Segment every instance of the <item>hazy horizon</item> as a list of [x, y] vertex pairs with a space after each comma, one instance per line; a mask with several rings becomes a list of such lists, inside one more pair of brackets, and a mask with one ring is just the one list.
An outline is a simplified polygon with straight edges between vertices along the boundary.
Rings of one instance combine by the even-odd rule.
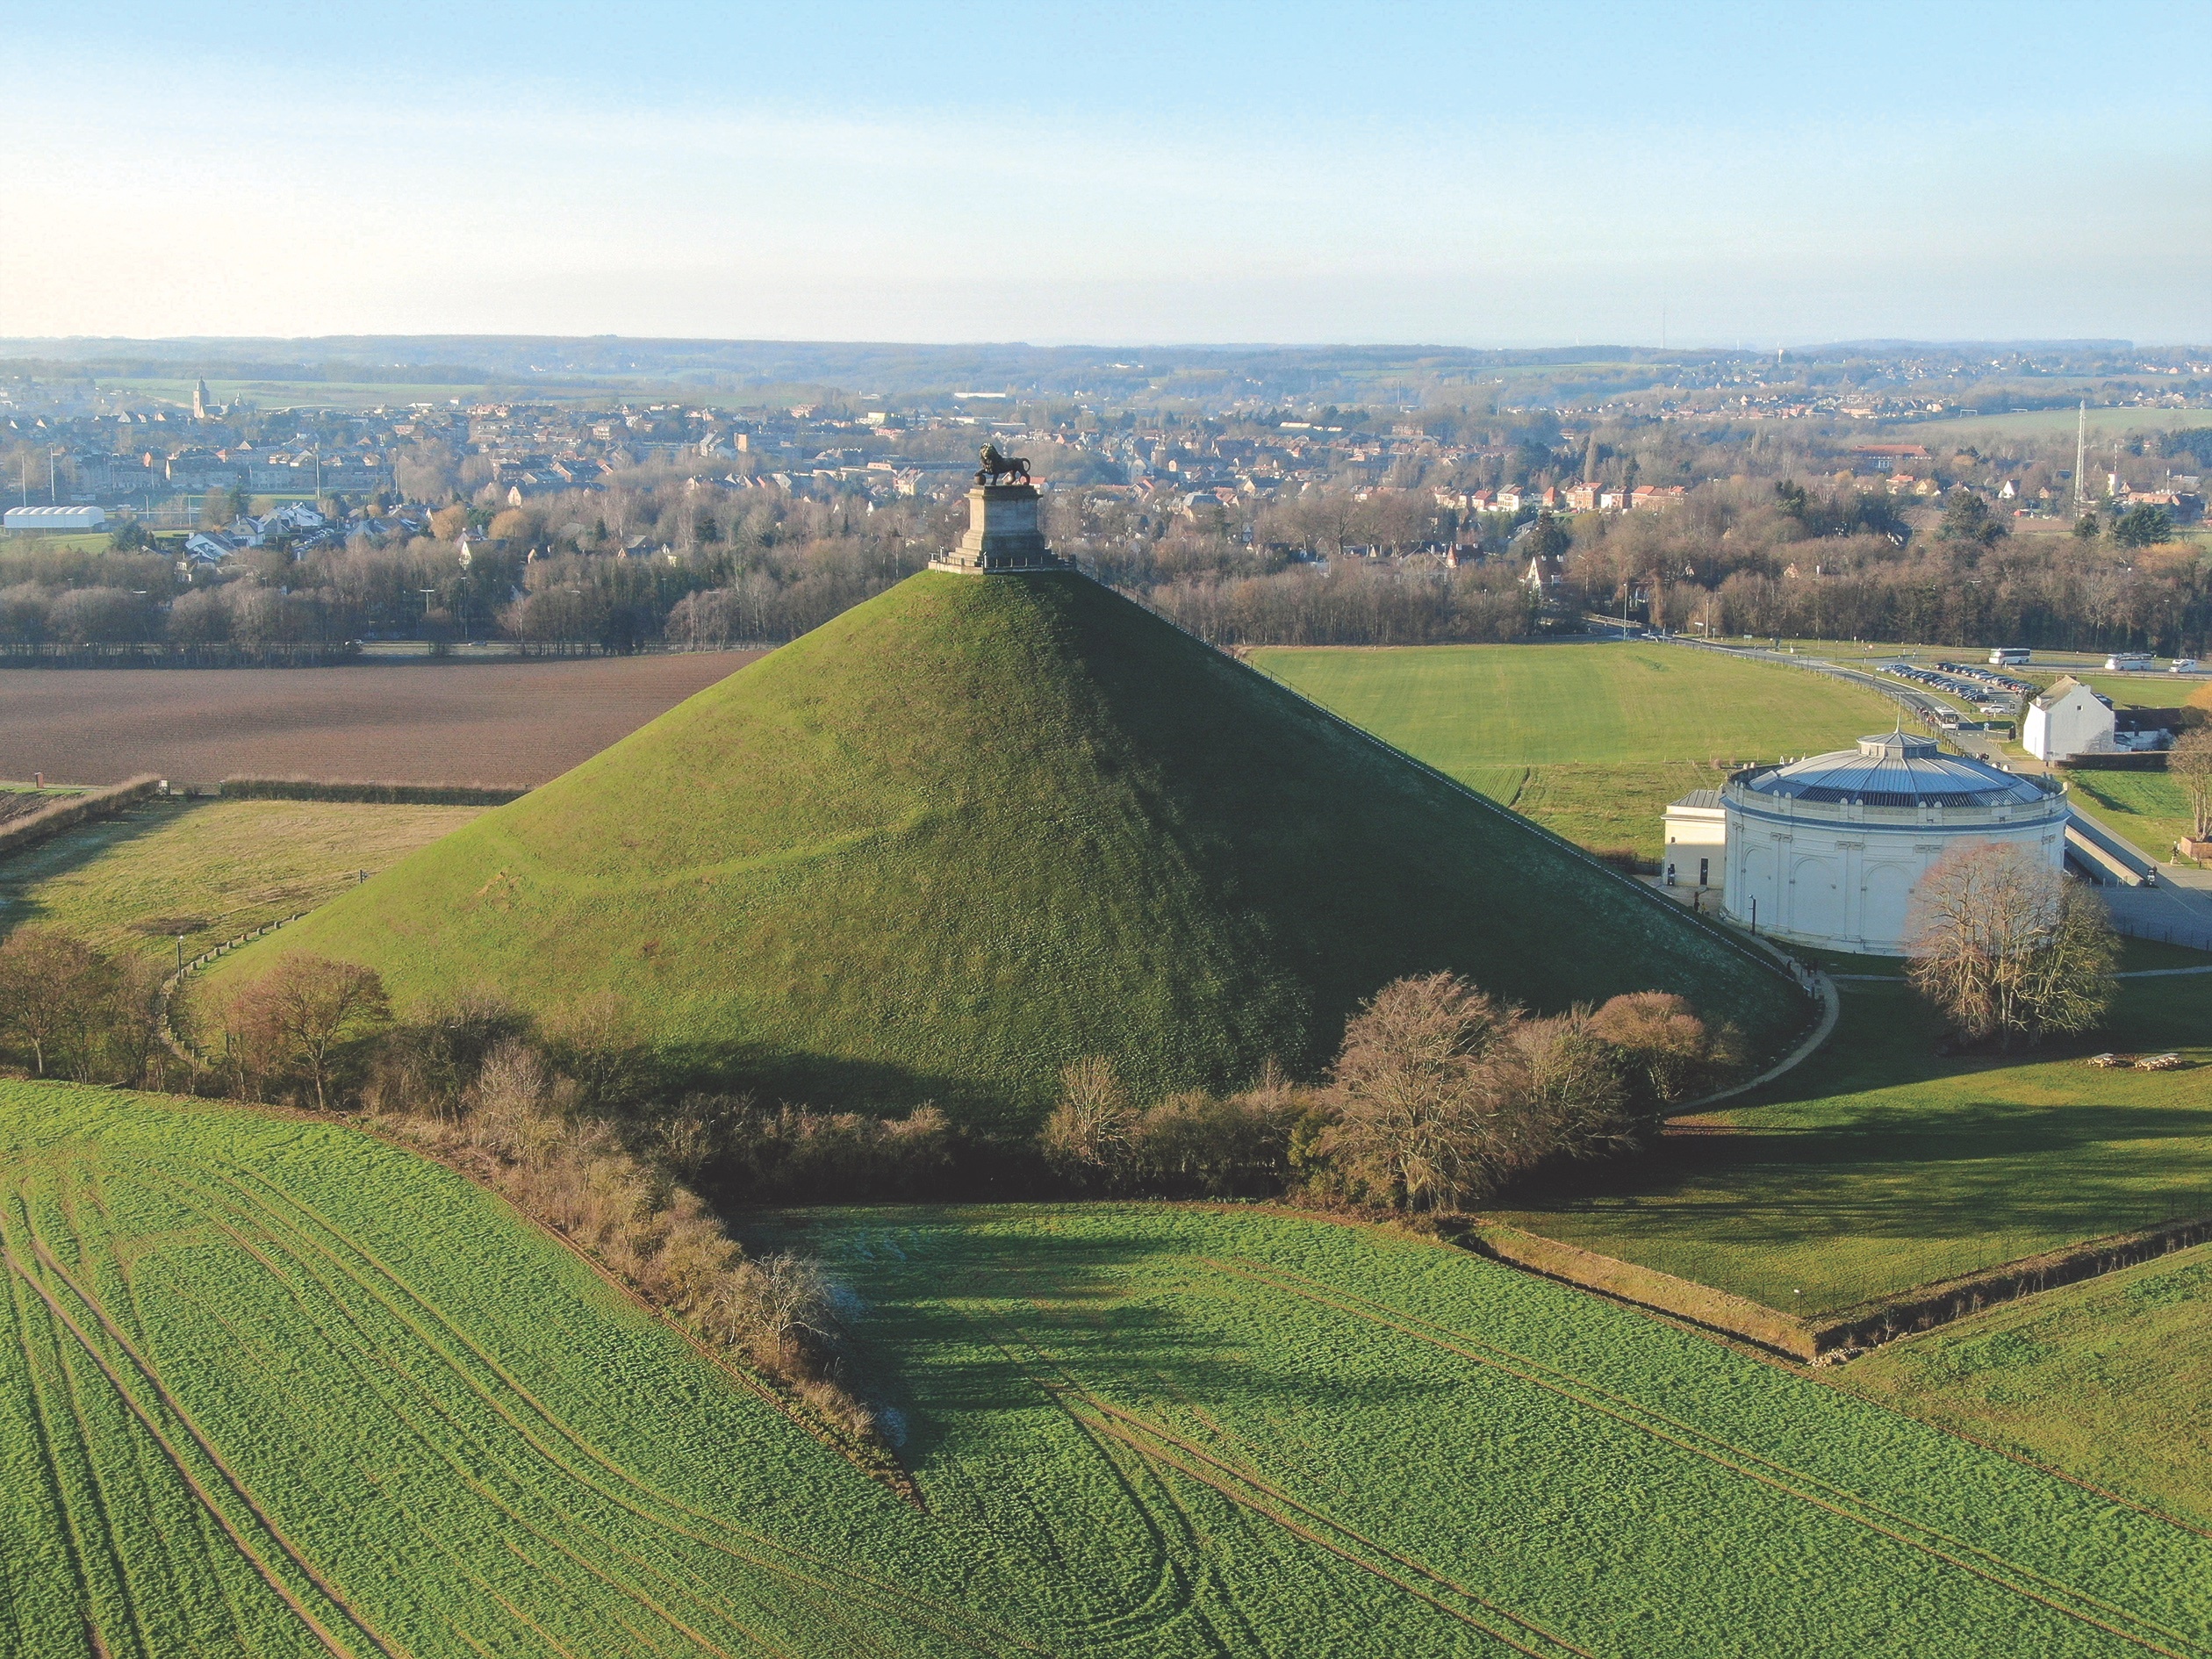
[[[2203, 76], [2082, 75], [2079, 15], [2054, 9], [1871, 6], [1810, 18], [1744, 7], [1579, 6], [1548, 13], [1545, 31], [1506, 8], [1300, 6], [1038, 11], [851, 4], [792, 12], [673, 6], [619, 19], [571, 5], [383, 6], [374, 20], [252, 3], [187, 15], [142, 4], [12, 20], [11, 161], [0, 189], [0, 330], [16, 337], [173, 338], [426, 334], [1119, 346], [1397, 343], [1506, 349], [1594, 342], [1706, 349], [1849, 342], [2212, 340], [2212, 119]], [[2096, 42], [2154, 62], [2184, 44], [2168, 11], [2122, 4], [2098, 14]]]

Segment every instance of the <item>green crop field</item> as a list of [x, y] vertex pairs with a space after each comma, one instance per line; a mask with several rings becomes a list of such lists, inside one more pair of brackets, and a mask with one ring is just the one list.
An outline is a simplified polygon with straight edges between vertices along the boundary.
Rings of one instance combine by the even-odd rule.
[[1010, 1651], [987, 1612], [953, 1601], [951, 1540], [635, 1306], [584, 1263], [456, 1175], [339, 1126], [59, 1085], [0, 1084], [1, 1224], [11, 1332], [0, 1352], [0, 1648], [12, 1655], [268, 1654], [935, 1653]]
[[[2153, 1074], [2086, 1067], [2078, 1046], [2059, 1056], [1973, 1059], [1936, 1056], [1936, 1021], [1901, 983], [1842, 982], [1843, 1020], [1822, 1053], [1744, 1105], [1690, 1121], [1644, 1164], [1578, 1191], [1520, 1197], [1497, 1218], [1553, 1238], [1730, 1291], [1789, 1312], [1815, 1315], [2082, 1239], [2212, 1210], [2212, 1029], [2205, 1018], [2212, 978], [2187, 975], [2126, 980], [2101, 1045], [2129, 1051], [2180, 1049], [2192, 1068]], [[1879, 959], [1856, 959], [1851, 971], [1896, 971]]]
[[2036, 1460], [2204, 1526], [2212, 1526], [2212, 1246], [2202, 1246], [2121, 1272], [1998, 1307], [1953, 1326], [1881, 1349], [1829, 1375], [1836, 1386]]
[[361, 871], [373, 872], [478, 816], [484, 808], [266, 800], [147, 801], [113, 819], [83, 825], [0, 861], [0, 932], [32, 923], [62, 929], [99, 946], [173, 958], [181, 932], [186, 957], [323, 902], [356, 884]]
[[[2073, 435], [2079, 418], [2078, 408], [2071, 406], [1969, 416], [1921, 422], [1895, 423], [1885, 427], [1880, 435], [1886, 440], [1922, 443], [1933, 450], [1939, 444], [1986, 443], [2008, 438], [2036, 439]], [[2086, 421], [2093, 435], [2108, 438], [2129, 433], [2184, 430], [2212, 423], [2212, 410], [2134, 406], [2090, 407]]]
[[1138, 1208], [813, 1212], [801, 1231], [853, 1284], [858, 1370], [902, 1413], [917, 1510], [822, 1446], [580, 1260], [456, 1175], [339, 1124], [58, 1085], [0, 1084], [0, 1246], [11, 1337], [0, 1348], [0, 1647], [11, 1655], [986, 1655], [1896, 1653], [2212, 1653], [2212, 1540], [1814, 1382], [1439, 1244], [1310, 1220]]
[[1413, 1653], [1500, 1634], [1525, 1653], [2042, 1652], [2115, 1640], [2110, 1632], [2067, 1628], [2059, 1584], [2164, 1625], [2131, 1634], [2194, 1649], [2208, 1634], [2174, 1580], [2155, 1615], [2141, 1595], [2212, 1545], [2050, 1477], [1685, 1333], [1441, 1246], [1363, 1229], [1253, 1214], [1100, 1207], [808, 1212], [795, 1232], [831, 1260], [867, 1304], [865, 1370], [910, 1416], [909, 1453], [935, 1515], [982, 1519], [999, 1507], [1010, 1457], [1030, 1496], [1025, 1532], [1096, 1574], [1093, 1605], [1135, 1612], [1116, 1634], [1160, 1651]]
[[1713, 763], [1816, 753], [1851, 745], [1861, 734], [1890, 729], [1896, 706], [1871, 691], [1819, 675], [1682, 647], [1634, 643], [1357, 649], [1269, 649], [1251, 653], [1255, 664], [1401, 749], [1586, 847], [1633, 846], [1648, 858], [1660, 854], [1663, 807], [1689, 790], [1719, 786]]
[[836, 1107], [938, 1105], [971, 1121], [1024, 1127], [1049, 1110], [1063, 1066], [1092, 1054], [1111, 1058], [1140, 1099], [1193, 1087], [1243, 1087], [1270, 1059], [1309, 1075], [1336, 1049], [1348, 1012], [1393, 977], [1449, 966], [1502, 995], [1546, 1009], [1646, 988], [1676, 990], [1778, 1051], [1809, 1021], [1797, 989], [1749, 950], [1387, 752], [1104, 587], [1070, 573], [988, 583], [927, 571], [760, 659], [521, 801], [499, 808], [212, 972], [196, 995], [214, 995], [284, 948], [306, 949], [374, 966], [401, 998], [485, 981], [541, 1013], [604, 993], [624, 1000], [637, 1041], [693, 1072]]

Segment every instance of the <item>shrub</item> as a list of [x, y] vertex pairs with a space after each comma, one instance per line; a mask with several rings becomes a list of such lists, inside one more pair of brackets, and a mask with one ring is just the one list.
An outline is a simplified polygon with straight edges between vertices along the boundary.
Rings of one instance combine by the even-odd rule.
[[1627, 994], [1611, 998], [1589, 1019], [1591, 1033], [1613, 1049], [1622, 1060], [1630, 1107], [1642, 1116], [1655, 1118], [1669, 1108], [1720, 1086], [1740, 1066], [1741, 1036], [1727, 1027], [1717, 1036], [1710, 1032], [1684, 998], [1655, 991]]
[[1062, 1069], [1060, 1098], [1039, 1137], [1045, 1157], [1055, 1171], [1079, 1184], [1116, 1185], [1129, 1174], [1137, 1117], [1111, 1060], [1100, 1055], [1075, 1062]]
[[1533, 1160], [1525, 1070], [1517, 1046], [1505, 1039], [1515, 1016], [1494, 999], [1447, 972], [1387, 984], [1350, 1022], [1331, 1083], [1340, 1116], [1328, 1146], [1354, 1189], [1375, 1201], [1411, 1209], [1456, 1208], [1465, 1199], [1483, 1196]]
[[518, 788], [478, 785], [332, 780], [238, 776], [223, 779], [219, 792], [226, 798], [272, 799], [420, 805], [500, 805], [518, 799], [528, 791]]

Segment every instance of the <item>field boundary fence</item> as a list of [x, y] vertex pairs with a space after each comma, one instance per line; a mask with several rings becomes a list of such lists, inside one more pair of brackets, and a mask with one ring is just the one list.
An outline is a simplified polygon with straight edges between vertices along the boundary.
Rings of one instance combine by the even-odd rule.
[[176, 1031], [171, 1018], [175, 994], [190, 976], [242, 945], [254, 941], [304, 917], [309, 912], [302, 911], [262, 924], [242, 935], [206, 950], [177, 968], [164, 980], [157, 989], [154, 1011], [156, 1028], [166, 1047], [189, 1065], [196, 1066], [205, 1064], [205, 1056]]
[[1816, 1318], [1803, 1318], [1707, 1285], [1504, 1224], [1483, 1224], [1462, 1240], [1467, 1247], [1488, 1259], [1745, 1342], [1808, 1366], [1839, 1362], [1889, 1342], [1955, 1323], [1996, 1305], [2133, 1267], [2212, 1240], [2212, 1217], [2172, 1220], [2122, 1234], [2088, 1239], [1946, 1280], [1914, 1287]]

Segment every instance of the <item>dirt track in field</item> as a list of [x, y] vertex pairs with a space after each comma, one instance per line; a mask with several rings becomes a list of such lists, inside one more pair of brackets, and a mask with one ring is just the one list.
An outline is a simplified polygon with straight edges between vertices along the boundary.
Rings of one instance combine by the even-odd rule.
[[146, 772], [184, 783], [212, 783], [233, 775], [535, 786], [565, 771], [759, 655], [752, 651], [486, 663], [394, 663], [291, 670], [0, 670], [0, 778], [97, 785]]

